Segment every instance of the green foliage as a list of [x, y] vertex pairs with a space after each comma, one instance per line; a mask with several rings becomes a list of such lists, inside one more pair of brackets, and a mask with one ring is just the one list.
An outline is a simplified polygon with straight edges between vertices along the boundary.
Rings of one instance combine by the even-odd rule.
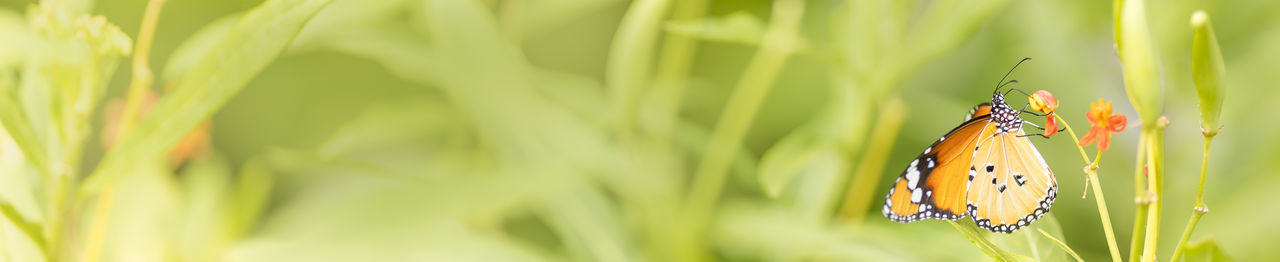
[[306, 22], [331, 0], [299, 0], [295, 1], [277, 0], [267, 2], [248, 13], [229, 29], [228, 33], [219, 39], [190, 71], [178, 81], [173, 91], [157, 102], [151, 114], [138, 123], [138, 128], [123, 137], [120, 146], [105, 154], [100, 166], [87, 180], [81, 192], [82, 196], [94, 194], [102, 187], [131, 172], [137, 162], [131, 159], [158, 159], [203, 120], [209, 117], [226, 101], [238, 92], [284, 50]]
[[1221, 262], [1234, 261], [1221, 250], [1216, 240], [1210, 238], [1194, 243], [1188, 245], [1185, 256], [1178, 258], [1174, 258], [1178, 261], [1210, 261]]
[[[0, 232], [0, 261], [971, 261], [1101, 261], [1110, 257], [1093, 199], [1072, 198], [1086, 189], [1069, 138], [1032, 139], [1055, 172], [1060, 194], [1051, 214], [1012, 234], [991, 233], [968, 220], [892, 223], [878, 215], [888, 184], [919, 151], [960, 122], [962, 113], [988, 98], [992, 85], [1020, 57], [1035, 57], [1011, 76], [1020, 90], [1049, 89], [1062, 102], [1059, 115], [1082, 128], [1088, 103], [1100, 97], [1117, 102], [1115, 112], [1143, 118], [1129, 127], [1150, 128], [1162, 114], [1173, 121], [1165, 133], [1163, 212], [1153, 256], [1175, 260], [1279, 259], [1266, 238], [1280, 230], [1257, 206], [1279, 183], [1262, 164], [1276, 157], [1278, 125], [1254, 118], [1275, 113], [1272, 63], [1280, 58], [1280, 31], [1271, 17], [1275, 1], [1161, 3], [1064, 1], [781, 1], [351, 0], [166, 1], [149, 61], [161, 72], [151, 88], [158, 96], [121, 140], [104, 137], [115, 118], [110, 101], [120, 99], [134, 68], [117, 65], [133, 53], [144, 1], [80, 0], [0, 4], [0, 127]], [[1118, 132], [1093, 182], [1106, 184], [1112, 221], [1131, 221], [1135, 214], [1127, 172], [1138, 135]], [[1209, 159], [1189, 122], [1196, 118], [1192, 95], [1199, 97], [1205, 126], [1233, 126]], [[170, 150], [211, 120], [212, 143], [190, 158], [174, 160]], [[1192, 202], [1213, 204], [1214, 213], [1195, 215], [1183, 238], [1213, 236], [1197, 244], [1173, 240]], [[1145, 225], [1115, 224], [1119, 243], [1142, 238]], [[1192, 193], [1199, 156], [1213, 183], [1203, 183], [1203, 199]], [[1223, 101], [1220, 90], [1228, 85], [1250, 95]], [[1188, 29], [1185, 19], [1201, 8], [1204, 12]], [[1023, 102], [1012, 92], [1010, 104]]]

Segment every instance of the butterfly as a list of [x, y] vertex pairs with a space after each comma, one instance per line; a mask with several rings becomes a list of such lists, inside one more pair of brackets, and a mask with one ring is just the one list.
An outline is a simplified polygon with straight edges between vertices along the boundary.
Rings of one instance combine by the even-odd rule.
[[994, 91], [990, 102], [981, 103], [968, 113], [965, 121], [932, 144], [908, 164], [889, 190], [882, 211], [883, 215], [896, 222], [910, 222], [926, 219], [957, 220], [969, 215], [977, 225], [993, 232], [1010, 233], [1029, 225], [1049, 211], [1056, 197], [1057, 183], [1055, 177], [1042, 156], [1029, 139], [1022, 126], [1027, 123], [1038, 128], [1034, 123], [1023, 121], [1018, 115], [1025, 111], [1010, 107], [1004, 100], [1009, 91], [1001, 94], [999, 89], [1017, 80], [1005, 82], [1003, 77]]

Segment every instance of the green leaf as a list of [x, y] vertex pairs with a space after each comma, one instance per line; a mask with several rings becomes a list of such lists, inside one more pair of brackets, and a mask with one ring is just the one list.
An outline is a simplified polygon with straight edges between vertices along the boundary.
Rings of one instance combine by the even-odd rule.
[[1060, 224], [1053, 214], [1042, 216], [1030, 226], [1023, 228], [1011, 234], [996, 233], [984, 232], [983, 234], [995, 244], [1009, 252], [1033, 258], [1038, 261], [1066, 261], [1071, 259], [1065, 251], [1052, 239], [1044, 237], [1037, 229], [1043, 230], [1055, 239], [1065, 240]]
[[632, 236], [624, 225], [617, 207], [610, 204], [608, 197], [599, 189], [590, 187], [583, 183], [547, 198], [542, 214], [563, 241], [574, 259], [580, 261], [635, 261], [638, 255]]
[[1032, 258], [1010, 252], [1002, 248], [988, 239], [993, 233], [978, 227], [974, 224], [967, 221], [956, 222], [952, 221], [945, 221], [959, 231], [970, 241], [990, 257], [998, 261], [1032, 261]]
[[0, 77], [0, 124], [21, 150], [28, 161], [43, 175], [50, 175], [48, 155], [45, 144], [34, 128], [34, 123], [29, 120], [26, 110], [15, 96], [14, 82], [5, 75]]
[[237, 22], [243, 18], [244, 13], [235, 13], [217, 19], [204, 26], [194, 33], [175, 49], [165, 64], [161, 74], [163, 83], [173, 82], [178, 80], [189, 73], [195, 66], [203, 60], [220, 41], [219, 40], [226, 36]]
[[899, 49], [905, 59], [895, 56], [888, 57], [889, 61], [898, 61], [903, 64], [896, 73], [907, 74], [922, 64], [957, 48], [967, 39], [976, 32], [985, 21], [993, 14], [1008, 5], [1009, 0], [995, 0], [991, 1], [968, 2], [960, 1], [935, 1], [919, 16], [920, 20], [910, 32], [906, 34], [905, 39], [906, 48]]
[[[169, 252], [157, 252], [177, 249], [178, 243], [177, 239], [182, 205], [181, 196], [175, 176], [159, 164], [141, 165], [134, 169], [131, 176], [123, 176], [117, 183], [113, 190], [103, 191], [102, 198], [112, 194], [111, 203], [107, 203], [112, 209], [105, 218], [104, 236], [98, 239], [102, 246], [102, 258], [107, 261], [165, 261], [164, 256]], [[106, 207], [97, 205], [93, 210]], [[89, 217], [85, 219], [99, 219]]]
[[248, 161], [244, 164], [236, 182], [231, 190], [226, 209], [231, 211], [226, 216], [230, 222], [229, 229], [229, 235], [234, 238], [247, 234], [260, 220], [267, 207], [270, 196], [275, 184], [275, 175], [267, 166], [266, 161], [259, 158], [255, 158]]
[[180, 231], [175, 248], [177, 255], [189, 261], [195, 261], [201, 258], [217, 256], [218, 252], [230, 244], [231, 240], [227, 224], [231, 221], [226, 201], [231, 175], [227, 162], [222, 156], [210, 153], [210, 157], [201, 158], [194, 161], [184, 168], [180, 177], [182, 189], [182, 219], [178, 227]]
[[190, 131], [214, 113], [228, 100], [237, 93], [283, 51], [311, 17], [332, 0], [270, 0], [253, 9], [237, 22], [188, 74], [179, 79], [176, 87], [157, 102], [148, 115], [115, 147], [104, 156], [99, 167], [86, 180], [80, 192], [80, 197], [87, 197], [131, 172], [139, 164], [150, 161], [159, 161], [170, 148]]
[[[36, 248], [40, 249], [44, 249], [46, 245], [43, 235], [43, 227], [39, 224], [28, 220], [22, 217], [22, 216], [12, 204], [6, 201], [0, 200], [0, 215], [3, 215], [4, 219], [16, 226], [23, 235], [27, 237], [26, 240], [35, 245]], [[6, 239], [6, 241], [13, 241], [10, 239]]]
[[812, 162], [815, 155], [822, 150], [814, 134], [800, 129], [785, 137], [763, 154], [760, 164], [758, 181], [760, 185], [768, 196], [776, 198], [782, 195], [783, 189], [790, 185], [805, 167]]
[[1190, 262], [1206, 262], [1210, 261], [1215, 262], [1228, 262], [1234, 260], [1225, 254], [1215, 239], [1209, 238], [1193, 244], [1188, 244], [1184, 256], [1179, 260]]

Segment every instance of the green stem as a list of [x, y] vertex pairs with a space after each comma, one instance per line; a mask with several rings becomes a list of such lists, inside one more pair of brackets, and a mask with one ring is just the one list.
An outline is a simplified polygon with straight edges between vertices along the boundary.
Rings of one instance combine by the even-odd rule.
[[1095, 200], [1103, 226], [1104, 232], [1112, 260], [1117, 262], [1121, 261], [1114, 233], [1104, 195], [1097, 174], [1097, 170], [1102, 151], [1098, 151], [1093, 161], [1089, 160], [1075, 133], [1067, 122], [1059, 116], [1055, 114], [1054, 116], [1058, 121], [1062, 123], [1064, 128], [1068, 131], [1087, 166], [1084, 170], [1087, 176], [1087, 181], [1092, 181], [1092, 190], [1096, 196]]
[[1210, 146], [1215, 135], [1206, 132], [1204, 142], [1204, 150], [1202, 158], [1202, 164], [1199, 181], [1197, 195], [1192, 215], [1182, 235], [1178, 244], [1175, 249], [1170, 261], [1177, 261], [1181, 255], [1184, 248], [1187, 244], [1191, 235], [1196, 227], [1201, 217], [1209, 211], [1203, 200], [1204, 192], [1204, 187], [1206, 179], [1208, 160], [1209, 162], [1209, 152]]
[[1149, 132], [1147, 145], [1148, 151], [1148, 164], [1147, 168], [1149, 176], [1148, 183], [1148, 198], [1149, 202], [1147, 218], [1146, 233], [1141, 261], [1155, 261], [1155, 257], [1158, 245], [1158, 241], [1162, 202], [1162, 179], [1163, 147], [1162, 143], [1163, 139], [1163, 128], [1164, 122], [1152, 128], [1144, 129], [1144, 132]]
[[864, 152], [876, 152], [863, 154], [858, 166], [852, 177], [841, 208], [840, 217], [859, 223], [864, 219], [869, 206], [873, 203], [872, 198], [889, 154], [893, 148], [893, 144], [906, 116], [907, 108], [900, 97], [895, 97], [888, 100], [880, 109], [880, 113], [871, 136], [876, 139], [871, 140]]
[[1147, 149], [1146, 147], [1147, 137], [1145, 132], [1140, 135], [1136, 150], [1137, 154], [1135, 162], [1134, 179], [1135, 211], [1135, 215], [1131, 240], [1129, 261], [1138, 261], [1142, 252], [1142, 243], [1146, 241], [1142, 233], [1145, 228], [1147, 213], [1147, 206], [1148, 202], [1143, 193], [1145, 191], [1143, 185], [1145, 181], [1145, 168]]
[[1053, 237], [1048, 233], [1041, 228], [1036, 229], [1044, 236], [1049, 239], [1062, 248], [1078, 262], [1083, 262], [1084, 260], [1073, 250], [1063, 242]]
[[[117, 128], [116, 137], [106, 138], [119, 142], [129, 133], [139, 115], [146, 94], [154, 83], [154, 75], [149, 66], [149, 54], [160, 15], [166, 0], [149, 0], [145, 10], [132, 63], [133, 74], [120, 122]], [[94, 262], [98, 261], [103, 244], [114, 201], [115, 185], [108, 185], [106, 190], [100, 195], [93, 215], [84, 249], [84, 261]]]
[[[698, 39], [682, 34], [666, 34], [659, 58], [651, 102], [652, 122], [650, 126], [653, 130], [658, 141], [669, 141], [679, 118], [679, 111], [687, 84], [688, 75], [693, 64], [698, 45]], [[683, 0], [677, 2], [673, 9], [672, 21], [694, 21], [702, 18], [706, 12], [707, 0]]]
[[[774, 3], [773, 16], [759, 48], [744, 71], [743, 76], [731, 95], [707, 147], [707, 152], [695, 172], [687, 202], [684, 207], [685, 221], [696, 227], [688, 230], [693, 234], [701, 234], [720, 195], [730, 162], [735, 152], [740, 151], [740, 144], [747, 133], [761, 104], [796, 45], [798, 28], [804, 11], [804, 2], [800, 0], [781, 0]], [[697, 244], [693, 242], [694, 246], [685, 245], [686, 251], [683, 258], [687, 260], [698, 260], [706, 257], [696, 253]]]
[[642, 92], [650, 73], [651, 62], [661, 29], [662, 19], [671, 0], [641, 0], [633, 2], [625, 15], [613, 39], [606, 66], [605, 81], [610, 90], [610, 102], [616, 123], [614, 127], [625, 136], [630, 133], [635, 119]]
[[1101, 182], [1098, 177], [1095, 169], [1087, 173], [1089, 177], [1093, 182], [1092, 187], [1099, 213], [1103, 226], [1109, 250], [1112, 260], [1117, 262], [1121, 261], [1121, 256], [1117, 247], [1116, 240], [1102, 188], [1101, 187]]

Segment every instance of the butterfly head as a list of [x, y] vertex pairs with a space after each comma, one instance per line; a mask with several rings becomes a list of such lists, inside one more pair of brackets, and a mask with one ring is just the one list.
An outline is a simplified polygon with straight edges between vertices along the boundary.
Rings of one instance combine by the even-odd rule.
[[1006, 103], [1004, 94], [999, 93], [995, 93], [992, 98], [991, 121], [995, 123], [997, 127], [996, 133], [1013, 133], [1021, 129], [1022, 121], [1019, 116], [1020, 110], [1014, 109]]

